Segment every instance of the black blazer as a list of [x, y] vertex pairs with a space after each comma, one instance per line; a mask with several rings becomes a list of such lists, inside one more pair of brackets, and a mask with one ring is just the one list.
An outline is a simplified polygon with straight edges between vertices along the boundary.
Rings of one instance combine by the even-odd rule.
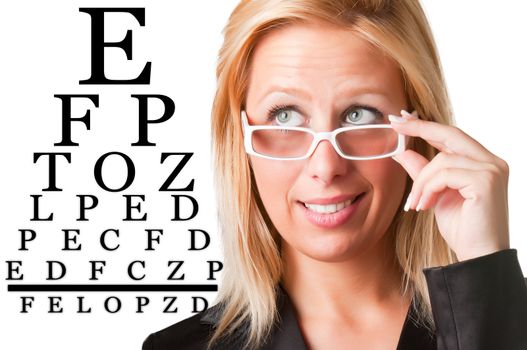
[[[428, 285], [436, 331], [433, 335], [414, 322], [416, 315], [413, 300], [406, 318], [396, 350], [410, 349], [425, 350], [527, 350], [527, 279], [524, 279], [517, 257], [517, 249], [508, 249], [491, 254], [442, 267], [427, 268], [423, 270]], [[143, 350], [205, 350], [207, 338], [219, 320], [219, 309], [217, 305], [147, 337], [142, 346]], [[273, 330], [262, 350], [300, 350], [307, 349], [296, 319], [293, 306], [285, 290], [280, 287], [277, 302], [281, 322], [274, 326]], [[219, 344], [213, 349], [243, 349], [243, 339], [240, 334], [235, 334]], [[348, 347], [353, 350], [353, 343]]]

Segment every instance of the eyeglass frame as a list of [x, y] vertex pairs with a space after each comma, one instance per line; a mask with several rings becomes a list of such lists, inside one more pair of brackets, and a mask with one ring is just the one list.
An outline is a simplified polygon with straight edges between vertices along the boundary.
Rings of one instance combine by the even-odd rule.
[[[354, 156], [348, 156], [343, 153], [337, 143], [336, 136], [340, 133], [352, 130], [367, 129], [394, 129], [390, 124], [376, 124], [342, 127], [329, 132], [316, 132], [309, 128], [301, 127], [293, 127], [274, 125], [250, 125], [245, 110], [241, 110], [242, 129], [244, 140], [244, 146], [247, 154], [252, 155], [271, 160], [302, 160], [311, 157], [319, 143], [324, 140], [328, 140], [339, 155], [343, 158], [349, 160], [369, 160], [386, 158], [396, 155], [405, 151], [406, 147], [406, 136], [398, 133], [398, 141], [396, 149], [389, 153], [377, 156], [358, 157]], [[307, 132], [313, 136], [313, 140], [305, 155], [300, 157], [283, 158], [270, 156], [259, 153], [254, 150], [252, 143], [252, 136], [253, 132], [258, 130], [286, 130]]]

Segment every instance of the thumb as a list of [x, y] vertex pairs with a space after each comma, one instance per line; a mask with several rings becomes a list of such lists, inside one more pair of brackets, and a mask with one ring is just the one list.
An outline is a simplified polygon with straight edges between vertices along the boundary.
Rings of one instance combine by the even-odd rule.
[[425, 157], [418, 153], [412, 150], [405, 150], [405, 151], [392, 157], [396, 161], [403, 167], [414, 181], [421, 171], [429, 162]]

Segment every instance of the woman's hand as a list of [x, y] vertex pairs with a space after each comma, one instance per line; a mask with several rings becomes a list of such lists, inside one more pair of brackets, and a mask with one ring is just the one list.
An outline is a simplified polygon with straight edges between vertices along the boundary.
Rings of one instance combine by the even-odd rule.
[[391, 116], [389, 118], [394, 129], [401, 134], [422, 138], [440, 151], [430, 162], [416, 151], [409, 150], [392, 157], [402, 165], [414, 181], [411, 191], [405, 206], [406, 211], [411, 208], [418, 211], [433, 208], [440, 232], [450, 247], [461, 261], [473, 258], [509, 248], [508, 211], [508, 181], [509, 171], [507, 163], [490, 152], [479, 143], [457, 127], [444, 125], [434, 122], [418, 119], [414, 111], [413, 116], [405, 111], [400, 111], [404, 118]]

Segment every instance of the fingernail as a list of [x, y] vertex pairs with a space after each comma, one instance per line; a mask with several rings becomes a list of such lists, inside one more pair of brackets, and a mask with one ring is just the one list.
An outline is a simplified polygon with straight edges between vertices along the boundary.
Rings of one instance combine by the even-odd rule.
[[405, 110], [401, 110], [401, 115], [402, 115], [408, 118], [414, 119], [418, 119], [418, 116], [416, 111], [415, 110], [411, 113], [409, 113], [409, 112]]
[[421, 197], [418, 203], [416, 208], [416, 212], [420, 212], [418, 211], [420, 210], [422, 205], [423, 197]]
[[404, 211], [408, 212], [407, 211], [409, 210], [411, 202], [411, 192], [408, 197], [404, 207]]
[[392, 122], [399, 123], [403, 123], [407, 121], [407, 120], [401, 117], [400, 117], [393, 115], [389, 114], [391, 115], [388, 115], [388, 119]]
[[415, 110], [411, 113], [403, 109], [401, 109], [401, 115], [405, 116], [407, 118], [415, 119], [419, 119], [419, 115], [418, 115], [416, 110]]
[[394, 156], [391, 157], [391, 158], [396, 161], [396, 162], [400, 164], [400, 161]]

